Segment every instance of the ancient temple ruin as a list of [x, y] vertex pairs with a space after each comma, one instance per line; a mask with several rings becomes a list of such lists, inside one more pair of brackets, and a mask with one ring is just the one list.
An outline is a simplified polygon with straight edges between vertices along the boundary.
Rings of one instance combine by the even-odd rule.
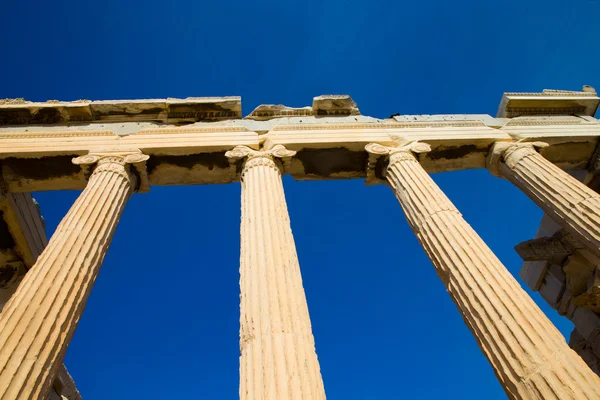
[[[240, 399], [325, 399], [326, 382], [322, 380], [295, 246], [281, 176], [289, 173], [294, 179], [366, 179], [367, 184], [387, 184], [401, 205], [408, 222], [510, 399], [600, 399], [600, 221], [600, 121], [594, 118], [600, 99], [593, 88], [584, 87], [582, 91], [545, 90], [540, 93], [504, 93], [497, 115], [395, 115], [385, 120], [364, 116], [349, 96], [315, 96], [311, 107], [293, 108], [280, 105], [262, 105], [243, 118], [240, 97], [58, 102], [35, 103], [17, 99], [0, 100], [0, 303], [0, 399], [81, 399], [72, 379], [61, 364], [124, 207], [131, 195], [151, 191], [151, 186], [240, 183], [242, 190], [240, 278]], [[521, 275], [525, 283], [576, 325], [569, 344], [431, 178], [429, 173], [486, 167], [492, 179], [504, 178], [519, 188], [546, 212], [536, 238], [515, 246], [524, 261]], [[83, 190], [48, 242], [33, 192], [67, 189]]]

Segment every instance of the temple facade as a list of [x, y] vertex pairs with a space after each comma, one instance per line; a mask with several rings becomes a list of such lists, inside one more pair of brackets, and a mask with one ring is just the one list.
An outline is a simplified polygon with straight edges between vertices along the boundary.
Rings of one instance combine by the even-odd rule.
[[[496, 116], [475, 114], [445, 115], [394, 115], [386, 119], [363, 116], [349, 95], [315, 96], [311, 106], [299, 108], [263, 104], [243, 118], [240, 97], [63, 102], [51, 100], [40, 104], [19, 99], [0, 100], [0, 382], [0, 400], [27, 399], [82, 399], [62, 362], [127, 201], [131, 196], [151, 191], [152, 185], [241, 184], [240, 312], [240, 399], [326, 399], [326, 383], [322, 378], [302, 279], [281, 176], [288, 174], [297, 180], [364, 179], [367, 184], [385, 184], [397, 199], [415, 235], [510, 399], [600, 399], [600, 146], [600, 121], [595, 118], [600, 99], [592, 87], [577, 91], [545, 90], [540, 93], [504, 93]], [[432, 179], [431, 173], [486, 167], [492, 179], [507, 179], [535, 202], [545, 213], [536, 237], [515, 246], [524, 263], [520, 275], [525, 284], [576, 325], [568, 343]], [[80, 195], [49, 240], [32, 191], [81, 189]]]

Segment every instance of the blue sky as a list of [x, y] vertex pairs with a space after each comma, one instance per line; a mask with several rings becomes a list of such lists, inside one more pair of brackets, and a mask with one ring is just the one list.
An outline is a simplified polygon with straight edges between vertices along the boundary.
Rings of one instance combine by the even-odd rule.
[[[313, 96], [328, 93], [350, 93], [364, 115], [386, 118], [391, 114], [484, 113], [495, 115], [503, 91], [539, 91], [545, 88], [580, 89], [585, 83], [600, 89], [598, 40], [599, 0], [461, 1], [290, 1], [286, 2], [88, 1], [32, 2], [4, 0], [0, 20], [3, 60], [0, 64], [0, 96], [42, 100], [111, 99], [241, 95], [244, 115], [261, 103], [281, 103], [291, 106], [309, 106]], [[215, 186], [153, 187], [149, 194], [134, 195], [126, 209], [65, 361], [85, 399], [234, 399], [238, 398], [239, 248], [240, 186], [232, 184]], [[385, 186], [365, 187], [362, 181], [297, 182], [286, 176], [284, 183], [328, 399], [504, 399], [505, 395], [406, 222], [394, 195]], [[512, 246], [533, 236], [543, 213], [513, 186], [481, 169], [433, 175], [435, 180], [515, 276], [522, 265]], [[37, 193], [50, 235], [77, 196], [76, 192]], [[570, 335], [571, 324], [551, 310], [536, 293], [533, 297], [564, 335]]]

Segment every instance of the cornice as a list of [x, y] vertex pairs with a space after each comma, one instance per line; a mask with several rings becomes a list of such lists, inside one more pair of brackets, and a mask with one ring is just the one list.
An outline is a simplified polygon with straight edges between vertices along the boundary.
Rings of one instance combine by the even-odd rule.
[[562, 125], [575, 125], [584, 124], [595, 125], [582, 119], [575, 117], [568, 117], [551, 119], [542, 120], [544, 119], [531, 118], [525, 117], [525, 119], [516, 118], [511, 120], [507, 122], [504, 126], [539, 126]]
[[595, 97], [598, 95], [594, 92], [587, 92], [571, 91], [553, 90], [549, 90], [547, 89], [542, 92], [505, 92], [504, 95], [507, 96], [513, 96], [536, 97], [543, 97], [547, 96], [552, 97]]
[[252, 132], [245, 127], [239, 126], [217, 126], [213, 127], [205, 127], [183, 128], [168, 128], [146, 129], [127, 136], [153, 135], [168, 134], [184, 134], [207, 133], [239, 132]]
[[96, 131], [92, 130], [86, 131], [68, 131], [47, 131], [25, 132], [16, 132], [0, 133], [0, 139], [25, 139], [46, 138], [81, 137], [104, 137], [108, 136], [119, 137], [113, 132], [108, 130]]
[[331, 124], [306, 124], [302, 125], [298, 124], [280, 125], [273, 127], [270, 131], [282, 131], [305, 130], [342, 130], [365, 129], [391, 129], [414, 128], [435, 128], [458, 127], [486, 127], [485, 123], [478, 121], [462, 121], [458, 122], [454, 121], [442, 122], [420, 122], [398, 123], [384, 123], [380, 124], [374, 123], [367, 123]]

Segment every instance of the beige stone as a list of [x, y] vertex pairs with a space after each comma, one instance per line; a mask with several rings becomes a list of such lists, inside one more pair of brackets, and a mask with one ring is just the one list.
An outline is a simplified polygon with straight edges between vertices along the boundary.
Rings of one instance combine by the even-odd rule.
[[316, 116], [360, 115], [360, 112], [356, 104], [349, 95], [322, 95], [313, 98], [312, 109]]
[[582, 91], [553, 90], [547, 89], [540, 93], [509, 92], [504, 94], [498, 110], [497, 117], [516, 117], [524, 115], [568, 115], [577, 114], [593, 116], [597, 110], [600, 100], [594, 89], [586, 85]]
[[294, 108], [283, 105], [260, 105], [244, 118], [259, 121], [266, 121], [274, 118], [289, 117], [300, 117], [313, 116], [313, 111], [311, 107]]
[[390, 147], [373, 144], [367, 145], [367, 151], [372, 154], [369, 166], [373, 168], [380, 163], [381, 157], [388, 158], [387, 165], [376, 177], [389, 183], [400, 203], [411, 227], [433, 264], [464, 319], [493, 368], [508, 397], [514, 399], [596, 399], [600, 397], [600, 380], [588, 367], [566, 344], [563, 337], [519, 285], [494, 254], [463, 218], [459, 212], [420, 165], [414, 153], [428, 152], [431, 148], [427, 144], [413, 142], [395, 147]]
[[596, 255], [600, 255], [600, 195], [551, 163], [536, 151], [536, 147], [544, 147], [545, 143], [522, 143], [512, 144], [502, 143], [496, 144], [490, 155], [490, 169], [499, 171], [500, 175], [513, 183], [532, 199], [538, 206], [565, 229], [574, 236], [576, 240]]
[[[531, 196], [548, 195], [541, 203], [563, 216], [556, 219], [564, 226], [567, 219], [581, 224], [580, 235], [594, 238], [595, 228], [586, 224], [598, 214], [590, 199], [568, 203], [582, 194], [579, 187], [562, 178], [561, 168], [598, 190], [600, 122], [592, 116], [600, 100], [592, 88], [580, 92], [506, 93], [497, 118], [486, 115], [395, 115], [385, 120], [361, 115], [349, 95], [315, 96], [312, 107], [260, 106], [246, 119], [241, 118], [241, 101], [238, 97], [91, 101], [29, 103], [22, 99], [0, 101], [0, 165], [3, 219], [8, 222], [16, 244], [0, 254], [8, 291], [14, 290], [45, 245], [35, 233], [34, 206], [27, 191], [77, 189], [92, 190], [91, 167], [71, 164], [72, 157], [104, 153], [84, 160], [94, 162], [137, 150], [151, 157], [146, 165], [138, 163], [124, 169], [137, 175], [135, 188], [117, 191], [147, 191], [150, 185], [209, 184], [237, 182], [242, 171], [243, 208], [241, 277], [242, 307], [240, 373], [242, 398], [264, 395], [286, 398], [286, 387], [293, 398], [325, 398], [281, 182], [282, 169], [297, 179], [327, 179], [366, 178], [371, 183], [391, 179], [395, 188], [406, 187], [406, 195], [416, 196], [412, 185], [430, 190], [431, 199], [405, 196], [401, 202], [417, 235], [511, 398], [548, 398], [597, 397], [596, 384], [565, 349], [565, 344], [472, 229], [465, 222], [425, 173], [487, 167], [498, 176], [506, 169], [526, 167], [521, 179], [534, 188], [522, 189]], [[560, 314], [576, 321], [581, 326], [595, 318], [599, 297], [596, 265], [600, 265], [599, 248], [584, 243], [571, 228], [559, 233], [545, 221], [540, 228], [542, 238], [517, 248], [527, 261], [521, 274], [528, 285], [548, 299]], [[74, 322], [69, 319], [63, 337], [35, 315], [32, 306], [21, 311], [41, 327], [39, 338], [23, 334], [23, 345], [11, 339], [7, 351], [33, 343], [23, 360], [41, 351], [40, 362], [62, 358], [44, 351], [43, 339], [65, 350]], [[41, 282], [40, 268], [35, 267], [27, 290], [16, 293], [21, 308], [32, 299], [47, 306], [55, 290], [79, 316], [84, 300]], [[54, 273], [72, 276], [75, 261], [66, 258], [68, 269], [57, 271], [56, 263], [74, 253], [55, 245], [51, 249], [55, 262], [42, 257], [38, 264]], [[414, 141], [428, 142], [428, 148], [414, 144], [409, 151], [394, 149], [366, 169], [370, 156], [364, 147], [373, 142], [392, 148]], [[593, 330], [578, 352], [594, 370], [600, 347], [600, 331]], [[21, 375], [29, 367], [35, 392], [53, 372], [37, 364], [19, 365], [18, 357], [11, 359]], [[543, 167], [525, 165], [536, 157], [519, 156], [534, 144]], [[93, 277], [99, 265], [98, 259], [78, 261]], [[279, 289], [287, 288], [275, 298], [288, 308], [264, 310]], [[51, 384], [54, 395], [70, 398], [56, 378]], [[274, 243], [285, 251], [262, 251], [261, 243]], [[93, 201], [108, 194], [96, 186]], [[64, 318], [62, 311], [50, 308], [53, 317]], [[88, 222], [90, 215], [79, 209], [76, 214]], [[415, 164], [410, 152], [419, 151], [419, 165]], [[92, 246], [93, 254], [103, 254], [105, 250]], [[255, 275], [261, 267], [270, 278]], [[280, 278], [286, 271], [290, 273], [289, 282]], [[575, 241], [563, 240], [567, 230]], [[67, 287], [82, 283], [67, 279]], [[413, 175], [399, 176], [399, 171], [410, 171]], [[286, 333], [281, 335], [272, 327], [281, 327]], [[8, 205], [11, 198], [23, 205]], [[386, 157], [396, 160], [388, 166]], [[555, 191], [565, 198], [557, 200]], [[284, 358], [293, 353], [297, 359]]]
[[195, 97], [183, 99], [173, 99], [120, 100], [96, 101], [83, 100], [72, 102], [53, 101], [49, 102], [9, 101], [0, 102], [0, 125], [64, 124], [100, 121], [112, 121], [116, 122], [131, 121], [156, 121], [174, 123], [205, 121], [217, 121], [241, 118], [241, 99], [235, 95], [231, 97]]
[[296, 399], [326, 399], [304, 291], [282, 183], [282, 162], [296, 153], [281, 146], [276, 146], [268, 150], [258, 151], [245, 147], [237, 147], [226, 154], [234, 164], [241, 164], [242, 207], [240, 271], [240, 301], [240, 396], [240, 400], [263, 399], [291, 400]]
[[[27, 272], [33, 265], [47, 244], [45, 225], [40, 213], [38, 205], [29, 193], [5, 193], [4, 195], [0, 194], [0, 236], [4, 248], [7, 243], [12, 243], [13, 248], [0, 251], [0, 295], [0, 311], [15, 292]], [[55, 393], [61, 392], [69, 400], [81, 400], [80, 396], [71, 377], [64, 366], [62, 365], [52, 386], [59, 389]]]
[[70, 162], [72, 156], [107, 150], [127, 152], [133, 149], [139, 149], [153, 158], [149, 165], [148, 183], [158, 185], [213, 183], [230, 183], [231, 179], [228, 160], [225, 156], [226, 151], [237, 145], [244, 145], [254, 148], [259, 147], [259, 138], [256, 132], [251, 132], [243, 127], [214, 127], [209, 129], [199, 128], [168, 128], [146, 129], [134, 134], [121, 137], [109, 131], [54, 131], [30, 133], [25, 131], [1, 134], [0, 159], [5, 159], [0, 167], [8, 192], [28, 192], [44, 190], [83, 189], [86, 183], [86, 173]]
[[[41, 399], [50, 389], [82, 312], [125, 204], [137, 185], [136, 175], [131, 172], [129, 165], [142, 163], [148, 157], [138, 153], [123, 154], [110, 153], [80, 157], [73, 160], [76, 164], [91, 164], [96, 165], [86, 187], [56, 230], [48, 245], [42, 253], [0, 315], [0, 399]], [[56, 280], [63, 284], [55, 285]]]

